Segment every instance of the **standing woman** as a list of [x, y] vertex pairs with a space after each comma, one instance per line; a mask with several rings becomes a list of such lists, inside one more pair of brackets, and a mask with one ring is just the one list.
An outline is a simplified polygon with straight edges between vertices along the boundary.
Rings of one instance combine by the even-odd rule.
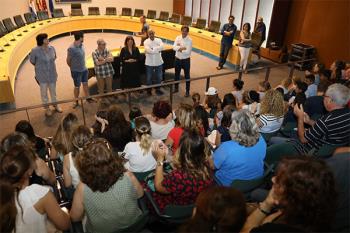
[[112, 80], [114, 73], [115, 73], [113, 68], [112, 63], [114, 59], [112, 55], [109, 50], [106, 49], [106, 42], [102, 39], [98, 39], [97, 42], [98, 47], [97, 48], [92, 54], [93, 59], [96, 78], [97, 79], [98, 91], [99, 94], [103, 94], [105, 86], [106, 86], [107, 92], [112, 92]]
[[243, 26], [243, 30], [240, 32], [239, 45], [239, 50], [241, 59], [240, 62], [240, 68], [244, 70], [245, 73], [247, 73], [246, 69], [248, 61], [249, 54], [251, 46], [251, 31], [250, 33], [251, 27], [249, 23], [245, 23]]
[[[49, 43], [48, 35], [45, 33], [36, 35], [36, 39], [37, 43], [37, 47], [33, 48], [30, 54], [30, 62], [34, 65], [35, 69], [35, 78], [40, 86], [41, 100], [43, 104], [48, 104], [48, 96], [47, 92], [49, 90], [51, 98], [51, 102], [57, 102], [56, 95], [56, 88], [57, 74], [55, 62], [56, 58], [56, 52], [54, 48]], [[46, 116], [51, 116], [52, 112], [49, 106], [45, 106], [45, 112]], [[54, 109], [61, 114], [62, 110], [58, 105], [54, 105]]]
[[122, 64], [122, 72], [121, 87], [124, 88], [131, 88], [140, 87], [140, 75], [139, 68], [140, 54], [139, 49], [135, 46], [135, 42], [132, 36], [127, 36], [125, 40], [124, 46], [122, 49], [120, 53], [120, 57]]

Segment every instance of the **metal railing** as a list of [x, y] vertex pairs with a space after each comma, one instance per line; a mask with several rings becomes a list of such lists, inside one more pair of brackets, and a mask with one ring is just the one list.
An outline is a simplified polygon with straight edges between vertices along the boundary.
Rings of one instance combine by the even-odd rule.
[[[51, 105], [71, 103], [76, 101], [80, 102], [84, 125], [86, 125], [85, 109], [84, 104], [84, 100], [91, 98], [98, 98], [109, 97], [123, 94], [128, 96], [127, 100], [130, 111], [132, 105], [131, 100], [131, 93], [140, 91], [144, 91], [152, 88], [163, 87], [167, 87], [170, 89], [169, 98], [170, 105], [174, 104], [173, 103], [173, 96], [174, 92], [173, 87], [175, 84], [179, 84], [187, 82], [186, 80], [181, 80], [177, 81], [169, 81], [159, 84], [145, 86], [141, 87], [115, 91], [103, 94], [92, 95], [87, 97], [82, 97], [53, 102], [46, 104], [41, 104], [24, 107], [19, 108], [11, 110], [0, 111], [0, 116], [22, 111], [26, 112], [27, 119], [30, 123], [30, 119], [28, 111], [34, 109], [46, 107]], [[308, 59], [306, 60], [296, 61], [279, 64], [269, 65], [271, 66], [253, 68], [248, 70], [249, 72], [256, 71], [261, 71], [265, 70], [265, 80], [268, 80], [272, 69], [278, 67], [289, 66], [289, 77], [290, 79], [293, 75], [295, 67], [295, 63], [304, 62], [314, 61], [316, 59]], [[232, 71], [216, 74], [208, 75], [189, 79], [190, 83], [202, 80], [206, 80], [206, 90], [210, 87], [210, 83], [212, 78], [220, 77], [221, 76], [238, 74], [238, 79], [242, 79], [243, 75], [243, 70], [237, 71]]]

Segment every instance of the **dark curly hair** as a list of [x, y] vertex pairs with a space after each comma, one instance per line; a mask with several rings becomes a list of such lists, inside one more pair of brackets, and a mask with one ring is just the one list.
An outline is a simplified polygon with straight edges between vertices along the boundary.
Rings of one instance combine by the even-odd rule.
[[172, 112], [172, 108], [171, 107], [167, 101], [158, 101], [154, 103], [152, 111], [153, 116], [154, 116], [160, 119], [164, 119]]
[[103, 139], [95, 139], [95, 140], [87, 144], [82, 151], [77, 154], [76, 163], [77, 168], [81, 181], [89, 187], [93, 191], [107, 192], [111, 186], [115, 184], [124, 174], [125, 170], [122, 159], [118, 156], [113, 153], [110, 146], [108, 142]]
[[276, 196], [278, 196], [279, 202], [283, 211], [283, 218], [286, 223], [312, 232], [328, 231], [336, 206], [336, 198], [335, 183], [332, 171], [327, 166], [323, 160], [307, 157], [296, 157], [292, 158], [284, 158], [280, 164], [274, 181], [274, 185]]

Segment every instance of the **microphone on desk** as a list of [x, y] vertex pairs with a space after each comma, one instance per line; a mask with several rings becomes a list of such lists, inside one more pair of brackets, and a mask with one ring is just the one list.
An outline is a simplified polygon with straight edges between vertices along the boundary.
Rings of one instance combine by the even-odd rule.
[[11, 33], [12, 39], [9, 40], [12, 41], [16, 41], [15, 37], [14, 37], [13, 33]]
[[4, 37], [2, 37], [5, 42], [4, 46], [7, 47], [5, 46], [10, 46], [10, 44], [6, 38]]
[[4, 52], [5, 50], [1, 45], [0, 48], [0, 52]]
[[213, 38], [217, 36], [213, 34], [210, 36], [213, 37]]
[[200, 30], [196, 31], [199, 33], [202, 33], [202, 31]]

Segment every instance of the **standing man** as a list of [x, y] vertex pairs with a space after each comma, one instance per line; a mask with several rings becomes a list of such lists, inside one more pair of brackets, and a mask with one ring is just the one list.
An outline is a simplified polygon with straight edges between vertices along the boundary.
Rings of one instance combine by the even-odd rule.
[[229, 23], [224, 24], [224, 25], [221, 30], [222, 38], [221, 40], [220, 57], [218, 66], [216, 68], [217, 70], [221, 70], [223, 67], [225, 63], [230, 49], [231, 49], [233, 40], [236, 32], [237, 28], [235, 24], [233, 24], [235, 18], [231, 15], [228, 19]]
[[263, 18], [260, 16], [257, 21], [256, 27], [254, 31], [256, 33], [260, 34], [261, 38], [261, 39], [255, 51], [256, 55], [257, 54], [259, 60], [261, 58], [260, 53], [260, 48], [263, 42], [265, 41], [266, 37], [266, 26], [263, 21]]
[[[56, 58], [56, 53], [54, 48], [49, 43], [48, 35], [45, 33], [37, 35], [36, 39], [37, 43], [37, 47], [33, 48], [30, 54], [30, 61], [35, 67], [35, 77], [40, 87], [41, 100], [43, 104], [48, 104], [48, 90], [50, 93], [52, 103], [57, 101], [56, 96], [56, 90], [57, 74], [55, 62]], [[45, 116], [51, 116], [52, 112], [49, 106], [45, 106]], [[54, 105], [54, 109], [61, 114], [62, 110], [58, 105]]]
[[[181, 69], [185, 70], [184, 71], [186, 82], [186, 90], [185, 97], [189, 97], [190, 85], [190, 57], [192, 49], [192, 40], [188, 35], [189, 31], [189, 27], [185, 25], [181, 27], [181, 35], [176, 37], [175, 42], [174, 40], [173, 50], [176, 51], [175, 58], [175, 81], [181, 80], [180, 79], [180, 77]], [[173, 92], [178, 92], [179, 90], [179, 85], [175, 83], [175, 91]]]
[[[75, 40], [72, 45], [68, 48], [67, 53], [67, 60], [66, 58], [67, 63], [70, 68], [72, 77], [74, 82], [74, 97], [77, 98], [79, 97], [80, 88], [81, 84], [83, 85], [83, 89], [85, 96], [89, 96], [88, 83], [88, 71], [85, 62], [85, 52], [83, 46], [83, 32], [79, 31], [74, 33], [74, 38]], [[73, 103], [73, 108], [75, 108], [79, 106], [79, 102], [77, 101]]]
[[[161, 39], [157, 38], [155, 38], [155, 33], [151, 28], [148, 32], [148, 34], [149, 38], [145, 40], [144, 44], [146, 60], [145, 61], [146, 69], [147, 85], [152, 85], [152, 78], [154, 73], [155, 73], [156, 77], [156, 82], [154, 83], [153, 84], [160, 84], [162, 79], [163, 73], [163, 60], [161, 54], [162, 49], [163, 51], [163, 43]], [[164, 93], [160, 90], [159, 86], [157, 89], [156, 87], [156, 94], [159, 95], [163, 95]], [[148, 94], [152, 96], [152, 90], [148, 88]]]
[[98, 39], [97, 42], [98, 48], [92, 53], [92, 57], [94, 62], [94, 68], [97, 81], [98, 91], [99, 94], [103, 94], [106, 86], [107, 92], [112, 92], [112, 81], [114, 73], [115, 73], [113, 67], [112, 63], [114, 60], [113, 56], [110, 51], [106, 48], [106, 42], [102, 39]]
[[148, 34], [149, 26], [146, 21], [146, 17], [147, 16], [144, 15], [140, 16], [140, 21], [142, 25], [141, 30], [141, 32], [137, 32], [133, 34], [137, 37], [141, 37], [141, 41], [140, 46], [144, 46], [144, 41], [148, 38]]

